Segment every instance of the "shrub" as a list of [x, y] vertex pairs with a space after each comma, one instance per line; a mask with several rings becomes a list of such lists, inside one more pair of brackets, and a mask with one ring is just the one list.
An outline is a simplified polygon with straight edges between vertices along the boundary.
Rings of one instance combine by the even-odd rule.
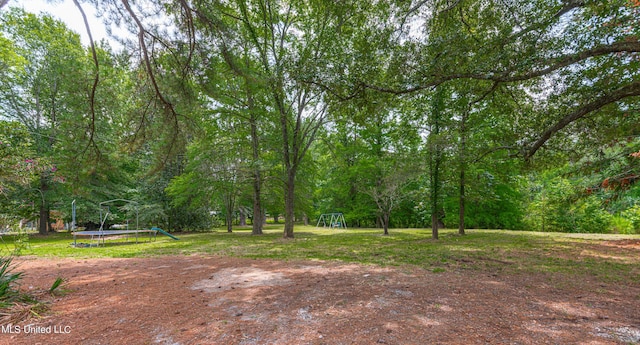
[[607, 211], [603, 209], [598, 201], [592, 198], [590, 198], [577, 208], [577, 214], [578, 214], [576, 223], [578, 232], [589, 233], [602, 233], [607, 231], [610, 227], [612, 216]]
[[623, 217], [619, 216], [614, 216], [611, 220], [610, 228], [614, 233], [625, 234], [631, 234], [635, 233], [634, 225], [632, 221]]
[[635, 231], [637, 232], [640, 231], [640, 205], [636, 205], [626, 210], [621, 213], [622, 217], [623, 217], [631, 222]]

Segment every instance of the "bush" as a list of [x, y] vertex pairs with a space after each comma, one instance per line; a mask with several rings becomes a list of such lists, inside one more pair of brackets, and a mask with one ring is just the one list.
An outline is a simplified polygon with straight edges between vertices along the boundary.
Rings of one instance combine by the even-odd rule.
[[632, 224], [635, 231], [638, 232], [640, 231], [640, 205], [636, 205], [626, 210], [621, 213], [622, 217], [630, 221]]
[[612, 216], [605, 210], [601, 206], [597, 200], [590, 198], [577, 208], [576, 213], [577, 213], [576, 222], [577, 232], [588, 233], [603, 233], [609, 230], [612, 218]]
[[623, 217], [619, 216], [614, 216], [611, 220], [610, 228], [614, 233], [623, 234], [634, 234], [635, 232], [634, 225], [632, 221]]

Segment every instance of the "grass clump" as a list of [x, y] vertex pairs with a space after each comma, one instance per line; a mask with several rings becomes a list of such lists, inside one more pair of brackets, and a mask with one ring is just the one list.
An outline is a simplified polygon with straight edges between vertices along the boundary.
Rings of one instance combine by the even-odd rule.
[[15, 271], [15, 266], [12, 262], [13, 256], [2, 256], [0, 259], [0, 322], [3, 324], [11, 323], [26, 318], [36, 310], [37, 301], [29, 296], [22, 293], [18, 290], [18, 284], [24, 273]]
[[49, 294], [54, 295], [58, 294], [60, 295], [64, 294], [68, 291], [64, 286], [64, 284], [65, 286], [67, 281], [63, 278], [58, 276], [48, 291]]
[[[49, 309], [48, 302], [42, 301], [46, 291], [36, 291], [29, 293], [20, 292], [19, 283], [23, 276], [23, 272], [16, 271], [16, 267], [13, 263], [13, 256], [0, 256], [0, 324], [12, 324], [34, 317], [39, 317]], [[52, 295], [64, 292], [63, 288], [65, 280], [59, 277], [47, 292]]]
[[22, 272], [14, 272], [14, 267], [12, 264], [12, 257], [0, 257], [0, 309], [5, 308], [13, 304], [14, 300], [20, 295], [15, 287], [22, 275]]

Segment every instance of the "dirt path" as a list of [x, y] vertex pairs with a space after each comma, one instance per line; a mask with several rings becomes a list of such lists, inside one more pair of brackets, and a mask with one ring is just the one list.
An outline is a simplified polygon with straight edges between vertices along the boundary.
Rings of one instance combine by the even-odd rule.
[[315, 261], [282, 261], [191, 256], [124, 259], [45, 259], [19, 258], [20, 269], [27, 272], [22, 288], [45, 289], [59, 276], [66, 278], [71, 292], [55, 299], [48, 316], [16, 325], [1, 325], [0, 344], [164, 344], [169, 345], [192, 344], [619, 344], [640, 343], [640, 287], [595, 283], [588, 280], [574, 281], [567, 277], [521, 274], [505, 276], [480, 271], [458, 271], [435, 273], [415, 268], [389, 268]]

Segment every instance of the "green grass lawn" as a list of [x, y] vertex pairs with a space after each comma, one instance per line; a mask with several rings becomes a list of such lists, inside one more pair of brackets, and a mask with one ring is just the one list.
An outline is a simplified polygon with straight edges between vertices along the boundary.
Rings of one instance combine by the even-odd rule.
[[[60, 233], [44, 236], [32, 235], [22, 247], [20, 254], [41, 257], [101, 258], [108, 257], [139, 257], [163, 255], [215, 255], [284, 260], [335, 260], [387, 266], [416, 266], [436, 272], [459, 270], [480, 270], [508, 274], [554, 272], [579, 276], [586, 274], [608, 282], [640, 282], [640, 250], [638, 246], [614, 246], [614, 241], [626, 239], [640, 241], [640, 235], [602, 235], [543, 233], [495, 230], [469, 230], [467, 235], [461, 236], [452, 230], [442, 230], [438, 241], [431, 240], [431, 231], [427, 229], [392, 229], [390, 236], [383, 236], [381, 229], [360, 229], [334, 230], [297, 226], [294, 239], [282, 239], [282, 227], [269, 226], [261, 236], [252, 236], [250, 229], [239, 229], [232, 233], [221, 230], [204, 233], [191, 233], [177, 234], [179, 241], [158, 234], [157, 240], [148, 242], [144, 239], [138, 243], [107, 240], [106, 246], [81, 248], [72, 247], [73, 237], [68, 233]], [[5, 236], [2, 250], [5, 254], [14, 247], [11, 236]], [[88, 239], [78, 239], [87, 244]]]

